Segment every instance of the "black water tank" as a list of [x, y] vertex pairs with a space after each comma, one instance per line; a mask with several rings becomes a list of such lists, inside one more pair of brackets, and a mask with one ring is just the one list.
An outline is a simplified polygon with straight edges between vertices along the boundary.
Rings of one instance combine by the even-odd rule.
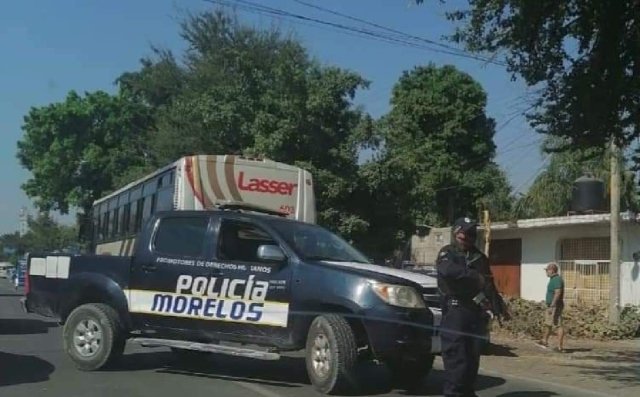
[[605, 185], [602, 179], [586, 176], [582, 176], [574, 182], [572, 196], [571, 210], [575, 212], [598, 212], [604, 210], [605, 196]]

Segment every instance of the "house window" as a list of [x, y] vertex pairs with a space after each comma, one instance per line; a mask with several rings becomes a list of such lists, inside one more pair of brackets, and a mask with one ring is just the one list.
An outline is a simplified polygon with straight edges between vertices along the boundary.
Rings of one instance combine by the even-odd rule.
[[588, 238], [581, 238], [563, 239], [560, 243], [560, 260], [610, 260], [610, 241], [609, 237], [590, 237]]
[[609, 291], [610, 241], [609, 237], [589, 237], [583, 238], [562, 239], [559, 244], [559, 258], [558, 262], [560, 273], [565, 283], [565, 302], [570, 303], [598, 303], [609, 302]]

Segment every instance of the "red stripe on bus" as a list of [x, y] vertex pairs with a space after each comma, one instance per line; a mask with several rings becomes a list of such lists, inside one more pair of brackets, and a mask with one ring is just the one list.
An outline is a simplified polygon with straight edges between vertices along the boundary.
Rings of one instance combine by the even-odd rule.
[[201, 194], [197, 192], [196, 188], [195, 187], [195, 183], [193, 173], [193, 166], [192, 157], [190, 156], [186, 158], [185, 170], [187, 175], [187, 179], [190, 186], [196, 199], [200, 202], [200, 203], [204, 208], [203, 198]]

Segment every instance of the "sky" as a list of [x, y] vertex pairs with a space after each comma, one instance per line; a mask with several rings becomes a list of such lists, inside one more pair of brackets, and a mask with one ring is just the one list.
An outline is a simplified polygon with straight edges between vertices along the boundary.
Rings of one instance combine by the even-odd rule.
[[[3, 171], [2, 204], [0, 208], [0, 234], [18, 230], [20, 208], [25, 205], [30, 213], [35, 212], [32, 203], [20, 187], [30, 177], [30, 173], [21, 167], [16, 157], [16, 142], [21, 139], [23, 118], [32, 107], [37, 107], [64, 100], [70, 89], [81, 93], [99, 90], [115, 92], [114, 80], [124, 72], [138, 70], [140, 58], [151, 54], [151, 45], [172, 49], [178, 54], [186, 47], [179, 35], [179, 21], [183, 12], [211, 9], [213, 4], [200, 0], [112, 0], [108, 1], [66, 0], [31, 0], [4, 2], [0, 8], [0, 48], [4, 54], [0, 67], [0, 131], [6, 138], [0, 148], [0, 167]], [[308, 22], [299, 23], [238, 10], [240, 19], [256, 26], [278, 25], [285, 30], [294, 30], [311, 54], [323, 63], [355, 71], [371, 81], [371, 88], [357, 94], [356, 102], [377, 118], [388, 111], [390, 90], [403, 71], [432, 62], [439, 66], [451, 64], [475, 78], [488, 93], [487, 114], [496, 120], [497, 161], [507, 172], [515, 190], [525, 191], [542, 167], [542, 159], [538, 150], [540, 138], [527, 124], [521, 113], [524, 108], [523, 99], [529, 91], [521, 80], [512, 81], [504, 67], [421, 48], [414, 48], [346, 34], [333, 28], [317, 26]], [[441, 36], [452, 33], [454, 25], [445, 19], [444, 11], [463, 0], [453, 1], [442, 7], [439, 1], [431, 0], [420, 6], [413, 5], [412, 0], [306, 0], [306, 2], [416, 36], [444, 43]], [[247, 0], [316, 19], [351, 25], [355, 23], [311, 8], [292, 0]], [[66, 223], [72, 219], [69, 215], [57, 218]]]

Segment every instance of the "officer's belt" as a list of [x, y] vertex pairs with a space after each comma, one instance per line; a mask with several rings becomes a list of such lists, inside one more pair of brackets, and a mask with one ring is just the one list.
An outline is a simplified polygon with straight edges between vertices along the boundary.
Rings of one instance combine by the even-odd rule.
[[471, 297], [446, 297], [445, 300], [446, 305], [450, 307], [461, 307], [473, 309], [480, 309], [480, 307], [475, 303]]

